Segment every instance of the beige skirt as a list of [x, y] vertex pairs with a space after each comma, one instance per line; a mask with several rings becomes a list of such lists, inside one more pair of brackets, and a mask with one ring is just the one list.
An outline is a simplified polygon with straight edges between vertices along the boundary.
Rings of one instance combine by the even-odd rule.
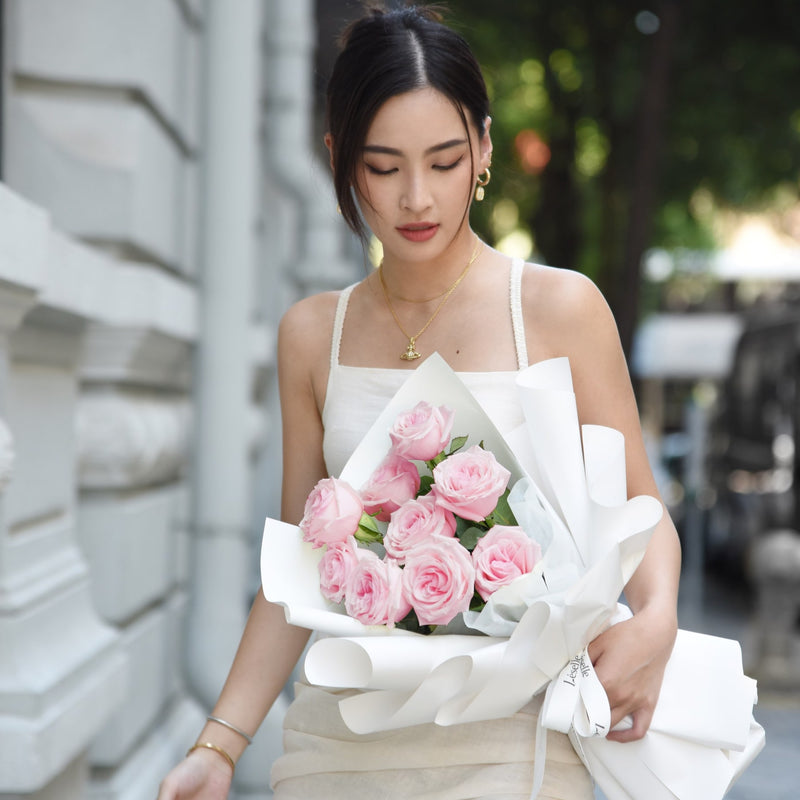
[[[354, 734], [346, 727], [339, 712], [338, 701], [355, 693], [350, 690], [334, 691], [299, 683], [284, 722], [284, 754], [273, 764], [272, 779], [275, 800], [529, 800], [532, 786], [536, 723], [541, 695], [510, 718], [445, 727], [429, 724], [367, 735]], [[565, 735], [548, 731], [546, 770], [540, 800], [593, 800], [593, 782]]]

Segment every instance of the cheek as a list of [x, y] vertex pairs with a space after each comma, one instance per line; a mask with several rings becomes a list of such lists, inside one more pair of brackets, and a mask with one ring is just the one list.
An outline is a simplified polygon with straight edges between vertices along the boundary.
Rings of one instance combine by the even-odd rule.
[[355, 194], [363, 215], [367, 220], [371, 219], [380, 218], [382, 205], [386, 203], [385, 196], [385, 191], [374, 177], [362, 170], [358, 176], [355, 186]]
[[472, 164], [467, 160], [463, 168], [458, 168], [452, 171], [448, 188], [451, 197], [460, 199], [460, 203], [454, 203], [454, 210], [457, 205], [461, 212], [467, 206], [471, 198], [475, 181], [473, 174]]

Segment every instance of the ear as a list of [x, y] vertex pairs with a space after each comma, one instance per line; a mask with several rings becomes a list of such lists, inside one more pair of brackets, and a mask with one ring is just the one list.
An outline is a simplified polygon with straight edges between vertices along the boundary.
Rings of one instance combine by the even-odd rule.
[[493, 145], [491, 140], [490, 131], [492, 120], [491, 116], [487, 116], [484, 122], [484, 133], [480, 141], [480, 169], [479, 174], [481, 174], [490, 166], [492, 158]]
[[329, 152], [330, 164], [331, 169], [334, 170], [333, 147], [333, 137], [329, 132], [324, 135], [324, 141], [325, 145]]

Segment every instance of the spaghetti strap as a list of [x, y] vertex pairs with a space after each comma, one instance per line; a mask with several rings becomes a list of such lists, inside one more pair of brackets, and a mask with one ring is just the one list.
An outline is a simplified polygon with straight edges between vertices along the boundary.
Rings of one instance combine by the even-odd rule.
[[522, 370], [528, 366], [528, 357], [522, 308], [521, 285], [524, 266], [524, 260], [520, 258], [514, 258], [511, 265], [510, 276], [510, 301], [512, 325], [517, 357], [518, 369]]
[[356, 284], [353, 284], [341, 290], [337, 304], [332, 334], [330, 360], [331, 369], [337, 366], [339, 362], [340, 349], [343, 326], [350, 295]]

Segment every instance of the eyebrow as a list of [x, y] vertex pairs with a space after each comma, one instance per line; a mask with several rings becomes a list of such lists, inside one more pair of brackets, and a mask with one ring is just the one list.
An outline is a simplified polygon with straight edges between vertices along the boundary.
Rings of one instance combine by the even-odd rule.
[[[443, 151], [461, 145], [467, 144], [466, 139], [452, 139], [432, 146], [425, 150], [425, 155], [429, 155]], [[398, 149], [380, 145], [365, 145], [363, 149], [365, 153], [387, 154], [385, 155], [399, 156], [403, 155], [402, 151]]]

